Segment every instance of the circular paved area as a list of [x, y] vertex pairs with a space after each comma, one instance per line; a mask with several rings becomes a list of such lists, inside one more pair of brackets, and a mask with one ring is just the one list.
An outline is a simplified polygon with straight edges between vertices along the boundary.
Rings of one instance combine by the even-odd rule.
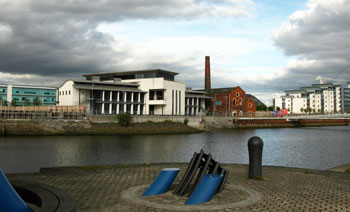
[[350, 175], [335, 172], [277, 167], [263, 167], [264, 180], [253, 180], [247, 179], [247, 173], [248, 167], [244, 165], [222, 165], [231, 172], [226, 187], [222, 193], [215, 195], [211, 201], [202, 205], [188, 206], [182, 205], [188, 197], [175, 197], [169, 192], [159, 196], [151, 197], [141, 197], [140, 195], [147, 186], [151, 184], [162, 168], [171, 167], [181, 168], [179, 175], [176, 179], [175, 184], [179, 182], [188, 165], [185, 164], [164, 164], [154, 165], [126, 166], [122, 167], [116, 166], [98, 167], [68, 171], [59, 171], [28, 174], [16, 174], [8, 175], [9, 179], [43, 183], [60, 188], [72, 195], [75, 200], [79, 212], [92, 211], [174, 211], [350, 211]]

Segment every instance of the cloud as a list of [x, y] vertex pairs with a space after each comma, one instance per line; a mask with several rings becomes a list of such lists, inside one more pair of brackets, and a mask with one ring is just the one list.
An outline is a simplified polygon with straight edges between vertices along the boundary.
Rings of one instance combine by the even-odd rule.
[[[137, 47], [130, 48], [133, 44], [129, 45], [128, 41], [116, 39], [107, 33], [103, 33], [97, 30], [98, 24], [119, 22], [124, 20], [147, 19], [155, 19], [184, 20], [212, 16], [249, 16], [249, 10], [255, 5], [249, 0], [232, 0], [210, 1], [184, 0], [146, 0], [98, 0], [94, 1], [84, 0], [0, 0], [0, 7], [3, 8], [0, 14], [0, 73], [8, 73], [19, 78], [28, 79], [27, 75], [33, 75], [32, 80], [37, 76], [47, 77], [53, 80], [53, 76], [70, 78], [79, 76], [84, 73], [88, 73], [125, 70], [145, 66], [149, 66], [150, 60], [140, 60], [133, 55], [138, 52]], [[154, 59], [146, 56], [151, 54], [142, 54], [145, 58]]]
[[303, 11], [297, 11], [289, 17], [289, 22], [282, 25], [276, 31], [273, 37], [276, 46], [286, 55], [295, 58], [289, 62], [286, 68], [287, 70], [286, 75], [282, 76], [280, 80], [287, 82], [291, 80], [296, 84], [291, 89], [309, 85], [314, 82], [315, 78], [319, 75], [326, 77], [337, 78], [342, 78], [346, 77], [349, 81], [349, 70], [344, 70], [350, 62], [350, 0], [336, 0], [332, 1], [322, 0], [311, 0], [307, 3], [308, 9]]

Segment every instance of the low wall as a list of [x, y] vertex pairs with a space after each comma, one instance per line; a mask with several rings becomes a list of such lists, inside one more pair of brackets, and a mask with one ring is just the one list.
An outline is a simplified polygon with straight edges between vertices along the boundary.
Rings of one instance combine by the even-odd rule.
[[[292, 127], [315, 126], [327, 126], [346, 125], [350, 125], [350, 118], [332, 118], [334, 117], [326, 118], [304, 118], [296, 120], [292, 120], [284, 118], [268, 118], [270, 117], [262, 118], [236, 118], [220, 116], [146, 116], [133, 116], [133, 123], [160, 122], [169, 121], [183, 123], [186, 118], [188, 121], [188, 125], [201, 130], [206, 129], [231, 128], [240, 128], [283, 127]], [[105, 116], [101, 115], [99, 116], [92, 116], [90, 121], [99, 123], [108, 122], [113, 122], [117, 123], [118, 121], [116, 116]]]

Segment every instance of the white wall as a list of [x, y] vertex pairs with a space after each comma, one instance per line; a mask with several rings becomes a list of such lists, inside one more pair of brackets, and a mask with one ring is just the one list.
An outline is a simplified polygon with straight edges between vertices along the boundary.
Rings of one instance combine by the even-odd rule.
[[[74, 89], [73, 86], [74, 82], [72, 80], [68, 80], [60, 87], [58, 89], [59, 104], [57, 105], [64, 105], [69, 106], [74, 105], [78, 105], [78, 99], [76, 95], [77, 91], [74, 92], [73, 89]], [[70, 90], [70, 95], [69, 93]]]
[[11, 104], [12, 100], [12, 85], [8, 85], [7, 88], [7, 97], [6, 101], [10, 102]]
[[[149, 114], [149, 105], [154, 105], [154, 115], [172, 115], [172, 111], [175, 115], [185, 115], [185, 83], [181, 82], [168, 81], [163, 78], [147, 78], [145, 79], [138, 79], [122, 80], [122, 82], [135, 82], [139, 84], [139, 89], [146, 92], [145, 97], [145, 102], [143, 114]], [[149, 96], [150, 90], [156, 90], [160, 90], [164, 89], [164, 100], [149, 100]], [[177, 102], [177, 112], [176, 109], [176, 91], [178, 91]], [[173, 102], [172, 93], [174, 89], [174, 102]], [[174, 103], [174, 112], [171, 108]], [[179, 94], [181, 91], [181, 100]]]
[[324, 112], [328, 113], [333, 112], [334, 112], [334, 91], [330, 90], [325, 90], [323, 91], [324, 103]]
[[336, 87], [335, 90], [336, 97], [335, 102], [336, 102], [335, 107], [336, 111], [339, 112], [341, 111], [342, 107], [341, 108], [342, 103], [341, 96], [341, 89], [340, 87]]
[[307, 98], [294, 98], [292, 99], [293, 103], [293, 108], [292, 112], [295, 113], [301, 113], [301, 108], [306, 109], [307, 109]]
[[276, 110], [278, 106], [281, 110], [282, 108], [283, 98], [281, 97], [279, 98], [275, 98], [275, 108]]
[[309, 96], [310, 100], [310, 104], [309, 106], [312, 110], [316, 110], [314, 111], [317, 112], [321, 111], [321, 94], [310, 94]]

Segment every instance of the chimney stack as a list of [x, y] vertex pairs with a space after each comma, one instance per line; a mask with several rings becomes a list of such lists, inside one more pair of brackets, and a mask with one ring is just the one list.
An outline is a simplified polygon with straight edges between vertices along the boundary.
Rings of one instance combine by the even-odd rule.
[[205, 91], [210, 91], [211, 89], [211, 84], [210, 69], [210, 58], [211, 57], [207, 56], [205, 58], [205, 87], [204, 85]]

